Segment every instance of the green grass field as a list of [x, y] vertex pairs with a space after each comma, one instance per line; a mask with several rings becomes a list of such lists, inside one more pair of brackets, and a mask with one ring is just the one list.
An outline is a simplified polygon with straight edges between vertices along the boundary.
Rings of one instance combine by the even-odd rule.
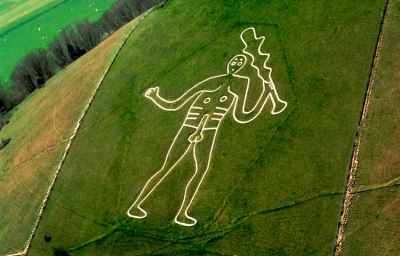
[[8, 32], [12, 30], [38, 15], [39, 15], [55, 6], [56, 5], [61, 3], [64, 1], [47, 0], [43, 1], [33, 0], [26, 0], [22, 1], [12, 0], [5, 0], [0, 3], [0, 36], [4, 36]]
[[400, 156], [399, 152], [400, 144], [400, 108], [399, 104], [400, 98], [400, 77], [399, 73], [400, 63], [400, 29], [398, 25], [400, 21], [400, 1], [389, 1], [387, 22], [383, 34], [383, 45], [377, 71], [377, 76], [372, 92], [370, 109], [365, 131], [362, 137], [359, 160], [359, 168], [356, 179], [355, 195], [351, 205], [347, 230], [343, 247], [343, 255], [398, 255], [400, 251], [399, 235], [400, 231]]
[[129, 31], [133, 23], [122, 28], [104, 41], [95, 49], [89, 52], [50, 79], [44, 88], [33, 93], [22, 103], [18, 107], [10, 121], [0, 132], [0, 138], [11, 138], [11, 142], [0, 152], [0, 255], [22, 251], [36, 220], [39, 209], [66, 147], [68, 141], [75, 128], [76, 124], [96, 86], [117, 51], [122, 39]]
[[0, 5], [0, 37], [0, 78], [6, 87], [10, 85], [10, 76], [15, 66], [30, 52], [39, 48], [47, 48], [48, 45], [59, 32], [58, 31], [68, 25], [86, 18], [92, 21], [99, 19], [104, 11], [108, 10], [116, 0], [92, 1], [79, 0], [65, 1], [51, 1], [27, 0], [25, 1], [12, 2], [6, 1]]
[[[334, 245], [346, 176], [380, 26], [385, 1], [299, 1], [295, 2], [279, 1], [214, 1], [174, 0], [164, 8], [151, 13], [130, 37], [109, 72], [84, 120], [60, 174], [34, 238], [29, 255], [53, 255], [53, 248], [63, 248], [72, 255], [330, 255]], [[272, 76], [282, 98], [288, 102], [288, 108], [281, 114], [273, 117], [266, 110], [254, 122], [244, 125], [236, 124], [231, 116], [221, 125], [210, 169], [189, 213], [197, 218], [199, 224], [190, 228], [173, 224], [173, 220], [182, 199], [183, 188], [191, 169], [182, 165], [160, 186], [144, 205], [150, 216], [140, 221], [127, 217], [126, 212], [146, 181], [162, 164], [166, 153], [185, 116], [185, 110], [174, 112], [163, 112], [143, 96], [148, 87], [159, 86], [169, 98], [177, 97], [197, 82], [225, 72], [227, 62], [244, 47], [238, 37], [242, 31], [251, 26], [256, 28], [258, 35], [266, 35], [265, 51], [272, 53], [268, 65], [273, 68]], [[43, 234], [51, 236], [51, 242], [45, 243]]]

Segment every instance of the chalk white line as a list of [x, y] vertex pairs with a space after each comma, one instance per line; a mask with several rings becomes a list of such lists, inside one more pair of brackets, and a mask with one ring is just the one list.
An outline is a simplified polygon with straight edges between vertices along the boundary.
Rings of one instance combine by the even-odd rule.
[[223, 113], [213, 112], [213, 115], [222, 116], [223, 116], [227, 113]]
[[227, 112], [229, 109], [224, 108], [220, 107], [217, 106], [216, 109], [223, 110]]
[[[188, 211], [196, 195], [205, 176], [209, 169], [216, 138], [220, 124], [233, 105], [233, 117], [235, 121], [242, 124], [251, 122], [259, 116], [264, 108], [268, 100], [272, 100], [273, 108], [270, 113], [274, 115], [281, 113], [287, 106], [287, 102], [280, 99], [274, 85], [271, 77], [272, 69], [266, 66], [270, 54], [260, 51], [266, 37], [257, 37], [254, 27], [246, 28], [241, 34], [240, 38], [246, 47], [242, 50], [245, 55], [239, 54], [230, 59], [227, 66], [227, 73], [222, 75], [212, 76], [196, 84], [175, 100], [167, 100], [159, 95], [159, 87], [149, 88], [145, 93], [145, 97], [149, 98], [153, 103], [161, 109], [167, 111], [175, 111], [180, 109], [187, 103], [192, 100], [193, 102], [189, 108], [185, 119], [182, 125], [174, 139], [167, 153], [163, 165], [160, 170], [150, 177], [142, 189], [137, 198], [128, 210], [127, 215], [133, 218], [142, 219], [147, 216], [147, 212], [139, 206], [141, 205], [184, 157], [188, 152], [192, 151], [195, 163], [195, 172], [186, 185], [181, 206], [174, 220], [176, 224], [188, 227], [193, 226], [197, 223], [196, 219], [188, 215]], [[211, 144], [206, 168], [187, 206], [185, 207], [187, 199], [189, 187], [193, 180], [199, 172], [198, 160], [196, 154], [196, 149], [198, 144], [202, 139], [204, 130], [215, 130], [213, 139]], [[251, 59], [250, 65], [257, 70], [257, 76], [262, 82], [263, 89], [257, 101], [249, 112], [245, 110], [251, 79], [237, 74], [245, 65], [247, 61], [247, 54]], [[150, 182], [164, 171], [167, 164], [173, 148], [184, 127], [188, 127], [196, 130], [188, 138], [190, 143], [183, 154], [166, 172], [146, 194], [144, 193]], [[257, 40], [261, 39], [258, 49], [258, 55], [266, 57], [263, 68], [269, 71], [267, 80], [260, 74], [260, 70], [254, 63], [255, 58], [250, 52], [246, 51], [248, 46], [242, 35], [247, 31], [252, 31], [255, 39]], [[241, 97], [228, 86], [223, 88], [209, 85], [205, 82], [218, 78], [222, 78], [230, 75], [239, 78], [247, 80], [247, 86], [243, 97]], [[187, 124], [187, 120], [199, 120], [201, 115], [198, 111], [204, 110], [206, 104], [209, 104], [211, 100], [210, 96], [201, 100], [203, 94], [208, 95], [212, 94], [220, 90], [228, 94], [221, 97], [219, 101], [224, 104], [213, 107], [220, 112], [212, 111], [210, 122], [217, 121], [217, 124], [212, 125], [208, 124], [209, 120], [209, 113], [203, 113], [201, 120], [197, 125]], [[188, 223], [178, 220], [183, 209], [186, 218], [192, 222]], [[142, 214], [137, 216], [129, 212], [135, 207], [140, 210]], [[275, 100], [285, 105], [278, 111], [276, 111], [276, 104]], [[230, 96], [231, 103], [228, 107], [225, 103]], [[266, 85], [270, 88], [272, 92], [266, 92]], [[248, 119], [240, 119], [246, 115]]]
[[[179, 162], [185, 155], [189, 150], [191, 148], [192, 144], [189, 145], [184, 153], [178, 160], [175, 164], [172, 165], [172, 166], [162, 178], [161, 180], [156, 183], [156, 184], [148, 194], [141, 201], [141, 198], [140, 198], [149, 182], [160, 173], [162, 172], [165, 167], [167, 163], [168, 157], [173, 146], [184, 126], [182, 126], [175, 137], [173, 142], [167, 154], [167, 156], [161, 169], [150, 178], [145, 185], [143, 189], [136, 200], [133, 204], [128, 210], [127, 213], [129, 217], [136, 218], [144, 218], [147, 216], [147, 212], [140, 208], [140, 204], [144, 202], [143, 201], [147, 199], [147, 198], [163, 180], [169, 173]], [[137, 204], [137, 208], [141, 210], [145, 215], [143, 216], [139, 216], [130, 214], [130, 210], [136, 205], [134, 204]]]
[[182, 125], [185, 126], [190, 127], [196, 129], [198, 128], [195, 126], [190, 125], [186, 124]]
[[64, 151], [64, 153], [51, 182], [44, 199], [39, 209], [39, 212], [36, 220], [31, 232], [30, 236], [25, 244], [24, 250], [13, 254], [8, 254], [5, 256], [10, 256], [25, 255], [27, 254], [35, 232], [36, 232], [38, 225], [44, 209], [47, 203], [49, 196], [54, 185], [60, 170], [64, 162], [69, 150], [72, 143], [76, 135], [82, 121], [93, 99], [104, 79], [109, 70], [114, 62], [118, 54], [128, 38], [140, 23], [154, 8], [153, 8], [142, 14], [142, 19], [138, 18], [137, 23], [133, 25], [132, 29], [128, 31], [127, 35], [121, 40], [121, 44], [119, 45], [116, 53], [111, 60], [105, 71], [103, 75], [98, 82], [93, 93], [92, 94], [87, 104], [82, 113], [74, 130]]

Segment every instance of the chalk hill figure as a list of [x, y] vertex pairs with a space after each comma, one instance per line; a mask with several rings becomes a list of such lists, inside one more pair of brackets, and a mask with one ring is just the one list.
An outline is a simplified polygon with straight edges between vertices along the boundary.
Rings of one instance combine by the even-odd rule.
[[[195, 168], [193, 176], [189, 179], [184, 190], [183, 201], [174, 219], [175, 223], [184, 226], [193, 226], [197, 223], [196, 219], [188, 215], [188, 211], [196, 195], [205, 176], [209, 169], [217, 134], [221, 123], [231, 112], [235, 121], [242, 124], [251, 122], [259, 116], [269, 99], [273, 106], [271, 113], [275, 115], [280, 113], [286, 108], [287, 103], [279, 98], [278, 93], [271, 78], [272, 69], [266, 66], [270, 54], [260, 52], [265, 38], [256, 36], [255, 28], [248, 28], [241, 33], [240, 37], [245, 46], [243, 53], [235, 56], [228, 61], [226, 74], [211, 77], [195, 85], [176, 100], [167, 100], [160, 96], [160, 89], [156, 87], [147, 90], [145, 96], [161, 109], [168, 111], [175, 111], [191, 104], [182, 125], [174, 139], [168, 151], [163, 165], [146, 183], [131, 207], [126, 211], [129, 217], [140, 219], [147, 217], [147, 213], [141, 206], [142, 204], [182, 159], [186, 156], [193, 158]], [[255, 74], [252, 79], [241, 72], [246, 65]], [[259, 45], [255, 49], [253, 44], [250, 50], [245, 38], [250, 37]], [[248, 96], [255, 91], [258, 96], [250, 100]], [[185, 150], [180, 150], [184, 144]]]

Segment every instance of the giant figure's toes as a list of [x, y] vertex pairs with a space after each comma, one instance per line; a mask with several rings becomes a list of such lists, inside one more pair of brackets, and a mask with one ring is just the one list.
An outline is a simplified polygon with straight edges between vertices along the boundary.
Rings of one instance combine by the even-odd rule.
[[192, 226], [194, 226], [197, 222], [198, 221], [194, 218], [187, 215], [179, 214], [181, 215], [176, 216], [175, 221], [176, 224], [189, 227]]
[[138, 206], [135, 206], [133, 207], [127, 212], [128, 216], [134, 218], [138, 219], [142, 219], [146, 217], [147, 216], [147, 212], [143, 210], [143, 209]]
[[276, 101], [275, 104], [276, 104], [272, 111], [270, 112], [273, 114], [278, 114], [280, 113], [286, 108], [287, 104], [286, 102], [284, 103], [285, 102]]

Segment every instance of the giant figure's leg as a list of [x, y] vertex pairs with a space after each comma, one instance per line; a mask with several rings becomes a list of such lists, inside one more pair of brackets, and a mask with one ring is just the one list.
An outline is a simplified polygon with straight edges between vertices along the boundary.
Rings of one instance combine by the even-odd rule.
[[147, 181], [136, 200], [127, 212], [129, 217], [141, 219], [147, 217], [147, 212], [140, 207], [140, 206], [148, 197], [163, 180], [172, 170], [189, 151], [193, 148], [193, 143], [188, 142], [188, 137], [194, 132], [193, 128], [182, 126], [171, 145], [163, 165], [159, 171], [157, 172]]
[[280, 99], [277, 91], [273, 82], [271, 80], [271, 83], [267, 83], [265, 84], [267, 92], [268, 91], [270, 91], [271, 95], [271, 99], [273, 103], [273, 108], [271, 112], [271, 114], [273, 114], [275, 115], [280, 113], [286, 108], [287, 104], [288, 103]]
[[193, 226], [197, 223], [196, 219], [188, 215], [188, 211], [209, 168], [215, 140], [217, 132], [217, 130], [206, 130], [202, 132], [204, 137], [200, 142], [195, 143], [192, 151], [196, 169], [194, 174], [188, 182], [186, 186], [184, 194], [183, 201], [179, 210], [175, 218], [175, 223], [185, 226]]

